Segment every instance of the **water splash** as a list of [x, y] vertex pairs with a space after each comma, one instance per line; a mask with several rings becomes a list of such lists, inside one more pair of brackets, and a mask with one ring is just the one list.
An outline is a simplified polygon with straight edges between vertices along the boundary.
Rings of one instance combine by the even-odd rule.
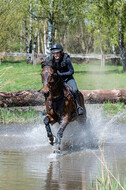
[[46, 132], [45, 130], [45, 126], [42, 124], [33, 125], [35, 124], [31, 125], [27, 125], [29, 126], [20, 125], [22, 126], [17, 125], [5, 126], [1, 127], [0, 136], [0, 150], [19, 150], [31, 149], [40, 147], [48, 145]]
[[[96, 148], [105, 141], [106, 143], [111, 142], [124, 142], [126, 138], [125, 132], [122, 133], [122, 129], [125, 130], [125, 127], [122, 128], [122, 124], [117, 122], [118, 120], [126, 114], [126, 112], [116, 114], [116, 115], [109, 119], [104, 116], [103, 111], [101, 106], [90, 105], [86, 105], [87, 115], [87, 122], [85, 126], [83, 125], [78, 125], [78, 124], [77, 120], [69, 124], [64, 132], [64, 135], [62, 141], [62, 146], [64, 150], [81, 150], [89, 148]], [[51, 147], [48, 142], [47, 136], [45, 128], [44, 123], [40, 123], [42, 124], [36, 124], [25, 126], [19, 126], [15, 125], [11, 126], [4, 126], [0, 128], [0, 149], [9, 150], [31, 149], [46, 146]], [[59, 125], [55, 125], [51, 127], [54, 135], [56, 135], [58, 130]]]
[[123, 137], [121, 133], [121, 132], [124, 128], [120, 122], [118, 122], [121, 118], [123, 116], [126, 114], [126, 112], [116, 114], [116, 115], [111, 118], [109, 118], [105, 117], [104, 112], [102, 108], [102, 106], [88, 105], [86, 105], [87, 115], [87, 122], [86, 126], [77, 126], [79, 125], [75, 122], [69, 125], [64, 133], [63, 144], [63, 148], [68, 150], [69, 149], [73, 151], [74, 150], [82, 150], [86, 148], [91, 149], [97, 148], [99, 146], [104, 143], [111, 143], [120, 142], [124, 142], [125, 138], [123, 133]]
[[123, 125], [120, 121], [122, 118], [126, 113], [125, 111], [122, 113], [118, 113], [110, 118], [105, 117], [104, 112], [101, 105], [99, 108], [91, 105], [90, 104], [87, 108], [89, 119], [91, 123], [91, 130], [95, 137], [96, 137], [98, 145], [102, 144], [103, 142], [105, 143], [109, 143], [109, 142], [113, 143], [119, 141], [117, 142], [122, 142], [122, 139], [124, 142], [125, 137], [121, 133], [122, 130], [126, 130], [126, 129], [124, 129]]

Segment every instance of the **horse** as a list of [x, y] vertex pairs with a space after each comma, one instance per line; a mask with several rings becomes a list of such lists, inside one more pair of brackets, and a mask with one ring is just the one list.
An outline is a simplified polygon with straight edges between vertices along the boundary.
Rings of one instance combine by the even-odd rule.
[[[57, 74], [57, 70], [54, 68], [52, 64], [50, 64], [43, 66], [41, 73], [41, 75], [43, 86], [42, 92], [45, 98], [46, 110], [46, 115], [44, 119], [43, 119], [47, 133], [47, 135], [49, 142], [52, 146], [55, 145], [54, 153], [60, 153], [61, 145], [61, 140], [63, 136], [63, 133], [67, 125], [71, 122], [78, 119], [85, 124], [86, 120], [86, 109], [84, 103], [84, 98], [81, 92], [79, 91], [81, 102], [81, 106], [83, 107], [84, 111], [84, 115], [78, 116], [77, 109], [77, 105], [74, 96], [72, 92], [72, 88], [68, 85], [65, 85], [63, 81], [59, 75]], [[52, 125], [58, 122], [59, 124], [59, 129], [56, 138], [52, 133], [50, 124]]]

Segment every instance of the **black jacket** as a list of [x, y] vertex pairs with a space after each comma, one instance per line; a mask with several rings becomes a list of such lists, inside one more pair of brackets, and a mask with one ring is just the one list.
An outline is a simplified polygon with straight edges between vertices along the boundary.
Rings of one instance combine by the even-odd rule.
[[46, 58], [45, 63], [44, 61], [44, 65], [48, 65], [48, 64], [52, 63], [55, 68], [57, 69], [58, 73], [61, 77], [65, 79], [66, 78], [68, 78], [74, 74], [74, 69], [71, 62], [69, 55], [67, 53], [63, 53], [61, 59], [59, 61], [55, 60], [54, 56], [52, 55]]

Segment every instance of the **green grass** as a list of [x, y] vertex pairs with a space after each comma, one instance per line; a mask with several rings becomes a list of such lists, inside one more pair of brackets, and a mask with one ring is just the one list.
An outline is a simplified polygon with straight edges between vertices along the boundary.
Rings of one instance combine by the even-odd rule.
[[113, 104], [109, 102], [103, 104], [103, 108], [107, 115], [108, 114], [115, 115], [116, 114], [120, 112], [120, 113], [125, 111], [125, 104], [123, 102], [119, 102], [115, 104]]
[[97, 89], [108, 89], [121, 88], [125, 88], [126, 86], [126, 73], [123, 73], [122, 66], [112, 66], [106, 65], [105, 67], [101, 67], [100, 64], [90, 63], [92, 64], [84, 65], [74, 65], [75, 71], [74, 77], [75, 77], [77, 84], [79, 89], [84, 89], [88, 90]]
[[105, 116], [105, 117], [114, 118], [115, 116], [115, 121], [118, 123], [126, 123], [126, 111], [125, 104], [122, 102], [118, 102], [115, 104], [114, 104], [110, 102], [106, 102], [108, 103], [103, 103], [102, 105]]
[[116, 178], [113, 174], [108, 168], [106, 168], [102, 171], [99, 171], [99, 175], [97, 179], [96, 177], [96, 184], [91, 183], [93, 184], [91, 186], [92, 190], [95, 188], [97, 190], [125, 190], [126, 188], [126, 182], [124, 181], [123, 181], [122, 185], [120, 181], [119, 174]]
[[100, 155], [99, 155], [94, 152], [93, 153], [94, 155], [100, 163], [100, 166], [98, 163], [98, 176], [96, 176], [96, 181], [94, 184], [92, 180], [91, 187], [90, 189], [103, 190], [126, 190], [126, 180], [124, 179], [120, 179], [119, 174], [117, 169], [114, 173], [113, 170], [110, 166], [110, 164], [108, 167], [108, 165], [105, 158], [104, 153], [104, 145], [100, 146], [99, 147]]
[[28, 89], [39, 90], [41, 87], [42, 89], [41, 76], [40, 77], [41, 68], [40, 64], [39, 64], [36, 66], [26, 64], [26, 62], [17, 62], [11, 63], [5, 62], [4, 64], [3, 62], [1, 66], [0, 64], [0, 91], [17, 91], [25, 89]]
[[22, 110], [15, 110], [1, 109], [0, 107], [0, 123], [5, 125], [13, 123], [19, 123], [23, 124], [30, 123], [39, 122], [42, 118], [40, 113], [36, 111], [31, 107], [30, 106], [28, 111]]
[[[94, 89], [108, 89], [121, 88], [125, 88], [126, 86], [126, 73], [123, 73], [123, 69], [122, 66], [113, 66], [107, 65], [104, 67], [100, 67], [100, 62], [96, 61], [95, 62], [91, 62], [88, 64], [73, 64], [75, 70], [74, 77], [77, 83], [78, 88], [81, 89], [89, 90]], [[43, 87], [42, 86], [40, 73], [41, 71], [41, 66], [42, 65], [38, 64], [35, 66], [26, 64], [25, 60], [24, 62], [5, 62], [0, 65], [0, 91], [17, 91], [25, 89], [29, 89], [38, 90]]]

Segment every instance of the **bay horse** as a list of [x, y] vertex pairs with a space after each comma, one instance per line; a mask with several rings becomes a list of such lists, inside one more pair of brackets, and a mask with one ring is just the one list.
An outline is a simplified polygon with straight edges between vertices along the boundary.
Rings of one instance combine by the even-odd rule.
[[[78, 116], [77, 111], [77, 107], [75, 99], [71, 89], [69, 85], [64, 85], [64, 83], [60, 76], [57, 74], [57, 70], [55, 69], [51, 63], [47, 65], [44, 65], [42, 70], [41, 72], [41, 76], [43, 85], [43, 89], [42, 92], [45, 98], [46, 108], [46, 115], [43, 121], [44, 121], [45, 127], [47, 132], [47, 136], [50, 144], [55, 146], [54, 152], [60, 152], [61, 140], [62, 136], [63, 138], [63, 133], [66, 127], [69, 123], [70, 122], [76, 120], [77, 118], [83, 122], [83, 126], [85, 124], [86, 120], [86, 111], [84, 103], [84, 99], [82, 94], [80, 91], [81, 106], [83, 107], [84, 111], [84, 115]], [[52, 125], [58, 122], [59, 124], [59, 129], [56, 137], [53, 135], [51, 129], [50, 124]]]

